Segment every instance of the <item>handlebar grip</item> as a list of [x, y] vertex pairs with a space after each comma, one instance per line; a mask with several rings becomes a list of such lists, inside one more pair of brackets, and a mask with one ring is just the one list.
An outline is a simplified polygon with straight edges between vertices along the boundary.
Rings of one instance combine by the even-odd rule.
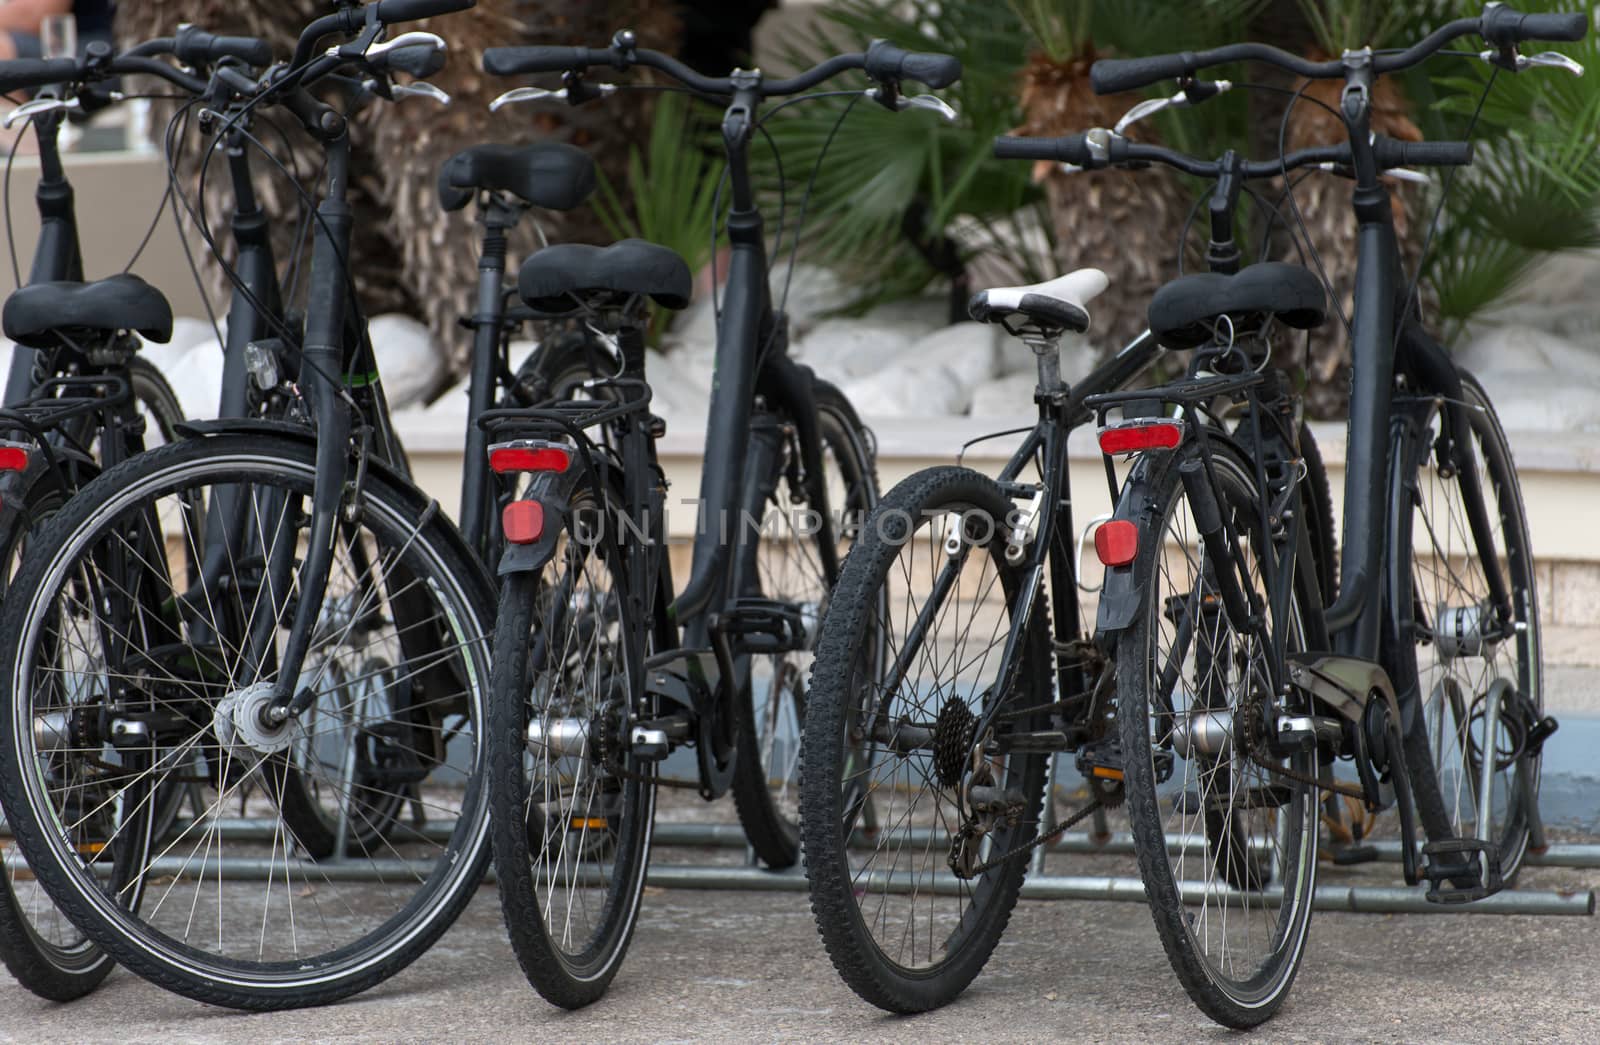
[[251, 37], [219, 36], [193, 26], [183, 26], [178, 30], [171, 52], [182, 63], [190, 66], [211, 65], [224, 58], [237, 58], [253, 66], [263, 67], [271, 64], [273, 57], [271, 45], [267, 41]]
[[1555, 41], [1570, 42], [1582, 40], [1588, 31], [1588, 21], [1585, 13], [1522, 13], [1503, 4], [1487, 9], [1481, 20], [1481, 34], [1487, 42], [1497, 46], [1509, 46], [1526, 41]]
[[1091, 69], [1091, 86], [1095, 93], [1101, 95], [1113, 94], [1132, 90], [1164, 80], [1179, 78], [1193, 71], [1194, 56], [1192, 52], [1129, 59], [1103, 59], [1095, 62]]
[[546, 72], [560, 72], [584, 69], [590, 65], [590, 49], [581, 47], [547, 46], [510, 46], [486, 48], [483, 57], [483, 70], [489, 74], [502, 76]]
[[425, 79], [441, 71], [447, 62], [447, 53], [444, 49], [436, 48], [429, 44], [417, 44], [393, 49], [383, 53], [378, 60], [372, 63], [373, 67], [383, 72], [402, 71], [417, 79]]
[[1472, 162], [1474, 145], [1470, 142], [1434, 141], [1406, 142], [1385, 138], [1379, 138], [1374, 141], [1375, 157], [1381, 166], [1387, 168], [1412, 166], [1421, 167], [1466, 166]]
[[386, 24], [391, 24], [410, 21], [467, 10], [475, 6], [476, 0], [380, 0], [377, 6], [377, 19]]
[[49, 59], [17, 59], [0, 63], [0, 93], [46, 86], [50, 84], [70, 82], [79, 76], [79, 64], [76, 59], [64, 58]]
[[962, 70], [960, 60], [951, 55], [927, 52], [910, 52], [880, 38], [872, 42], [865, 52], [863, 68], [870, 78], [881, 81], [910, 80], [934, 89], [948, 87], [959, 80]]
[[997, 159], [1018, 159], [1054, 162], [1064, 162], [1087, 167], [1092, 160], [1085, 135], [1081, 133], [1059, 138], [996, 137], [992, 150]]

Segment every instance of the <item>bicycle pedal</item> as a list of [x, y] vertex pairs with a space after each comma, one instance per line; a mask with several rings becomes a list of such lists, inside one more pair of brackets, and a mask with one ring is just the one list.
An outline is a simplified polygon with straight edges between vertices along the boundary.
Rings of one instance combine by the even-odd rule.
[[1422, 874], [1430, 886], [1424, 897], [1430, 902], [1445, 905], [1466, 904], [1492, 895], [1504, 888], [1498, 844], [1470, 838], [1459, 838], [1430, 842], [1423, 849], [1424, 865]]
[[1369, 844], [1351, 844], [1349, 845], [1333, 845], [1329, 847], [1332, 861], [1336, 866], [1351, 866], [1375, 862], [1379, 859], [1379, 854], [1376, 846]]

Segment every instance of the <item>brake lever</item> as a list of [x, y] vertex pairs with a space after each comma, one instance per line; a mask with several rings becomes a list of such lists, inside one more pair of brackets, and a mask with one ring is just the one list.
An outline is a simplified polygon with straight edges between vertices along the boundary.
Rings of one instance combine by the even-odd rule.
[[[545, 100], [570, 101], [568, 88], [553, 90], [529, 87], [520, 87], [506, 92], [489, 103], [489, 110], [494, 113], [506, 106], [519, 103]], [[598, 92], [597, 96], [603, 97], [616, 93], [617, 85], [611, 83], [585, 84], [585, 89]], [[581, 98], [572, 104], [576, 104], [589, 99]]]
[[[81, 111], [81, 104], [78, 98], [75, 96], [67, 99], [49, 98], [36, 98], [26, 102], [7, 113], [3, 120], [3, 128], [11, 128], [14, 123], [40, 113], [56, 111]], [[112, 99], [120, 100], [120, 94]]]
[[1120, 135], [1131, 125], [1154, 114], [1169, 108], [1188, 108], [1210, 99], [1231, 89], [1233, 84], [1225, 79], [1209, 82], [1193, 82], [1169, 97], [1143, 100], [1128, 110], [1113, 128], [1114, 132]]
[[448, 93], [425, 81], [418, 81], [407, 85], [391, 84], [390, 89], [393, 99], [397, 101], [410, 97], [418, 97], [431, 99], [443, 107], [451, 106], [453, 99]]
[[[1383, 169], [1381, 176], [1392, 177], [1397, 180], [1421, 184], [1431, 184], [1432, 179], [1424, 172], [1402, 167]], [[1313, 165], [1315, 169], [1329, 172], [1348, 179], [1354, 179], [1356, 173], [1352, 167], [1330, 161], [1326, 161]]]
[[[1545, 51], [1531, 56], [1518, 53], [1515, 56], [1513, 72], [1520, 72], [1530, 68], [1537, 67], [1561, 69], [1581, 78], [1585, 72], [1585, 66], [1561, 52]], [[1494, 50], [1486, 50], [1479, 53], [1481, 59], [1501, 67], [1506, 67], [1499, 52]]]
[[906, 96], [880, 85], [868, 89], [862, 92], [865, 97], [897, 112], [902, 112], [912, 109], [919, 109], [936, 113], [947, 122], [954, 123], [959, 119], [957, 111], [942, 99], [930, 94]]
[[949, 123], [955, 123], [959, 118], [957, 110], [939, 97], [929, 94], [923, 94], [912, 96], [899, 96], [896, 100], [897, 111], [906, 111], [912, 109], [918, 109], [933, 112]]

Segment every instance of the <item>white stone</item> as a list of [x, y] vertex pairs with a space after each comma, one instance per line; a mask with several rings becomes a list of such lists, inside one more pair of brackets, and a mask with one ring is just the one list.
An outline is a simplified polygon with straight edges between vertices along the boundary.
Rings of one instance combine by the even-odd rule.
[[986, 324], [969, 321], [947, 326], [919, 340], [911, 349], [890, 361], [889, 366], [911, 371], [933, 365], [941, 365], [949, 369], [970, 390], [998, 375], [998, 348], [995, 335], [996, 328]]
[[946, 366], [936, 365], [908, 371], [897, 368], [886, 368], [868, 376], [844, 382], [842, 391], [863, 417], [936, 417], [962, 414], [970, 400], [971, 388]]
[[203, 340], [191, 345], [168, 364], [157, 362], [178, 397], [186, 419], [212, 419], [216, 417], [221, 391], [224, 358], [220, 346], [213, 340]]
[[949, 305], [947, 299], [942, 297], [918, 297], [885, 302], [874, 307], [863, 314], [859, 319], [864, 323], [876, 326], [887, 326], [898, 329], [915, 338], [924, 337], [949, 325]]
[[369, 331], [379, 371], [391, 409], [401, 409], [413, 403], [422, 402], [437, 388], [448, 372], [445, 357], [426, 326], [411, 318], [400, 314], [385, 314], [373, 318], [369, 324]]
[[709, 379], [703, 382], [687, 373], [676, 353], [667, 354], [651, 349], [646, 352], [645, 374], [652, 388], [652, 411], [667, 419], [671, 428], [683, 425], [702, 426], [706, 420], [710, 391]]
[[969, 412], [971, 417], [1016, 420], [1023, 423], [1037, 416], [1033, 395], [1037, 383], [1034, 375], [1013, 374], [985, 382], [973, 390]]
[[877, 373], [912, 346], [914, 339], [912, 334], [894, 325], [841, 317], [824, 320], [793, 347], [792, 355], [814, 368], [820, 376], [837, 383]]
[[782, 309], [789, 316], [791, 340], [806, 334], [827, 315], [849, 305], [856, 294], [845, 286], [843, 280], [829, 269], [804, 263], [795, 265], [793, 279], [789, 282], [786, 301], [784, 297], [788, 267], [786, 261], [777, 261], [772, 266], [769, 282], [774, 309]]
[[700, 295], [687, 309], [675, 314], [669, 327], [662, 340], [663, 346], [672, 351], [709, 353], [714, 349], [717, 327], [716, 317], [710, 293]]
[[1490, 373], [1543, 373], [1560, 375], [1573, 381], [1600, 380], [1600, 340], [1581, 341], [1527, 325], [1489, 327], [1479, 330], [1470, 342], [1456, 353], [1457, 361], [1480, 377]]
[[1535, 431], [1600, 432], [1600, 381], [1587, 378], [1574, 378], [1559, 372], [1517, 371], [1490, 371], [1478, 375], [1492, 400], [1503, 427], [1509, 431]]

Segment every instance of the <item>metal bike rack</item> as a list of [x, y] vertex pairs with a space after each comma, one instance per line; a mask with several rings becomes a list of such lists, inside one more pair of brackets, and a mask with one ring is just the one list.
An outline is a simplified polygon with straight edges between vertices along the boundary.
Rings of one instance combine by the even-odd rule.
[[[1316, 887], [1313, 903], [1316, 910], [1376, 913], [1541, 915], [1593, 915], [1597, 908], [1595, 890], [1508, 890], [1470, 904], [1449, 906], [1427, 902], [1421, 888], [1324, 883]], [[286, 867], [284, 860], [227, 856], [221, 873], [238, 880], [265, 880], [289, 874], [328, 881], [377, 881], [410, 879], [430, 865], [396, 859], [308, 861]], [[776, 873], [751, 866], [717, 866], [657, 863], [649, 868], [647, 884], [666, 888], [798, 892], [806, 890], [806, 879], [798, 868]], [[1143, 903], [1146, 899], [1142, 880], [1134, 876], [1041, 874], [1035, 871], [1023, 882], [1022, 897], [1032, 899], [1106, 900]], [[655, 842], [664, 847], [746, 849], [744, 830], [735, 824], [666, 823], [655, 826]], [[1051, 853], [1131, 855], [1134, 851], [1131, 835], [1121, 832], [1102, 835], [1067, 833], [1048, 847]], [[909, 875], [881, 876], [870, 881], [871, 889], [901, 894], [914, 888], [949, 895], [969, 886], [950, 875], [940, 874], [916, 879]], [[1537, 866], [1600, 867], [1600, 845], [1564, 844], [1528, 856], [1527, 863]], [[266, 841], [273, 837], [273, 821], [226, 817], [217, 826], [223, 840]], [[175, 876], [198, 873], [187, 858], [168, 857], [154, 861], [150, 873]], [[1372, 842], [1381, 861], [1398, 862], [1399, 842]], [[1198, 899], [1204, 883], [1179, 883], [1187, 898]], [[424, 829], [424, 835], [439, 840], [449, 835], [445, 828]], [[213, 876], [218, 870], [211, 862], [203, 872]], [[1182, 838], [1174, 840], [1174, 848], [1185, 844]], [[1190, 844], [1204, 845], [1197, 837]]]

